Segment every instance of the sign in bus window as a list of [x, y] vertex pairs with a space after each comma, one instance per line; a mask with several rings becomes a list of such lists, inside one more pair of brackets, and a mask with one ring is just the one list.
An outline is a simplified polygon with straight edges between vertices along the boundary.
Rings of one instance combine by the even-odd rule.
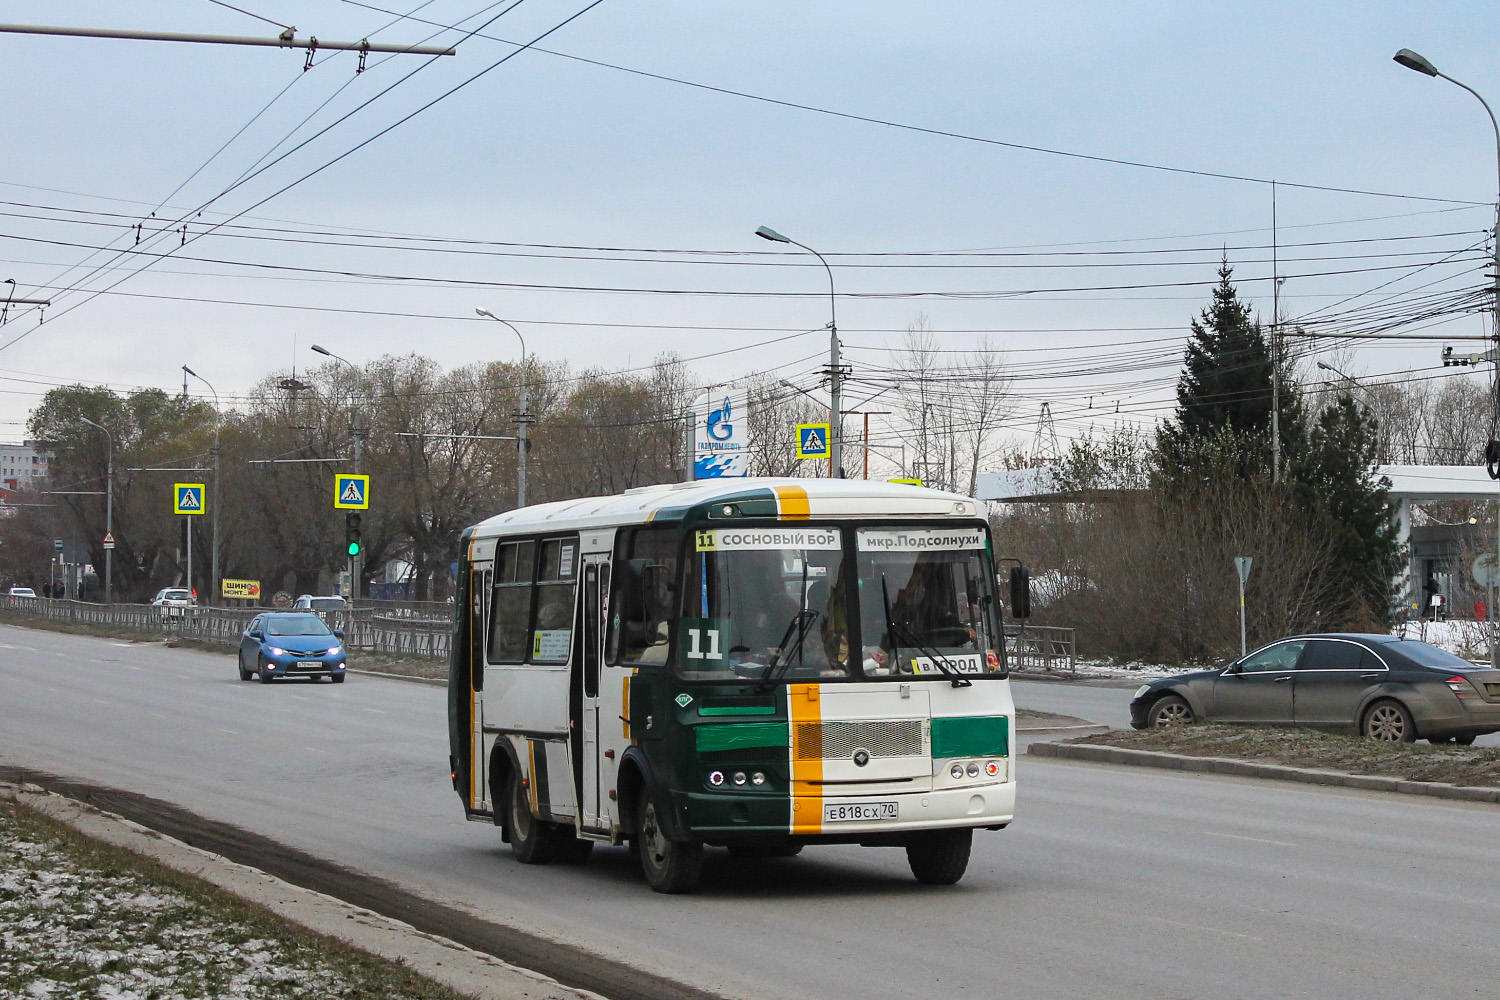
[[537, 588], [536, 619], [532, 632], [530, 662], [540, 664], [562, 664], [568, 661], [571, 644], [574, 604], [576, 539], [553, 539], [542, 542]]

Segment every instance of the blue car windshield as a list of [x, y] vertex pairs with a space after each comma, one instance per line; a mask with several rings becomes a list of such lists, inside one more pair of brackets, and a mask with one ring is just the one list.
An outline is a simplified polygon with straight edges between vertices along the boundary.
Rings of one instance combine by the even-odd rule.
[[317, 636], [330, 635], [331, 631], [325, 623], [319, 618], [310, 615], [305, 617], [270, 618], [267, 624], [267, 633], [276, 636]]

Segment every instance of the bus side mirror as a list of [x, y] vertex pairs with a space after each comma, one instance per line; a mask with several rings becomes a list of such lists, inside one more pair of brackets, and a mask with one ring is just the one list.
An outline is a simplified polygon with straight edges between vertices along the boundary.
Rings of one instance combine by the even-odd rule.
[[1016, 619], [1028, 619], [1031, 615], [1031, 597], [1029, 568], [1022, 566], [1011, 566], [1009, 584], [1010, 590], [1010, 606], [1012, 617]]

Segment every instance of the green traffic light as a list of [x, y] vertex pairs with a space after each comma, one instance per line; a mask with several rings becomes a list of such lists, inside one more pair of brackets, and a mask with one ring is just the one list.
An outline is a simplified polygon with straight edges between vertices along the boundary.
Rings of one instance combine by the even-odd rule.
[[348, 556], [353, 557], [358, 556], [360, 552], [360, 544], [357, 542], [350, 542], [348, 546]]

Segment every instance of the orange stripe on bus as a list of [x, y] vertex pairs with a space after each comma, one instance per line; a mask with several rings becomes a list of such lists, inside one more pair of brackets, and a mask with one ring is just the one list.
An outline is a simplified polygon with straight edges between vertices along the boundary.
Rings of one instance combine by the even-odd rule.
[[[822, 790], [823, 766], [820, 725], [821, 721], [820, 686], [816, 684], [790, 684], [788, 688], [788, 711], [791, 722], [790, 756], [792, 813], [790, 830], [794, 834], [817, 834], [821, 832], [823, 807]], [[799, 734], [807, 723], [816, 724], [807, 727], [817, 740], [816, 746], [810, 746], [806, 755], [801, 752]]]
[[778, 500], [780, 520], [805, 520], [810, 518], [810, 505], [807, 493], [802, 487], [794, 486], [781, 486], [773, 488]]

